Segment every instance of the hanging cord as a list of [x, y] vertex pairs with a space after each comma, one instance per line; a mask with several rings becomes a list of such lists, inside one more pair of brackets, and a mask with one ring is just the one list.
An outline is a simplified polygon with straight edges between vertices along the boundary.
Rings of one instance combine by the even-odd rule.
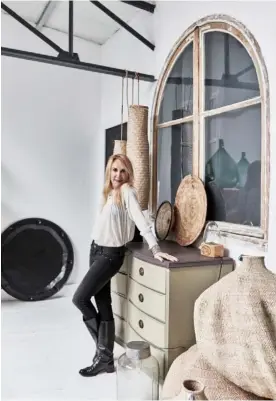
[[137, 92], [138, 90], [137, 96], [138, 104], [139, 106], [139, 74], [137, 73], [135, 73], [135, 77], [137, 80]]
[[122, 80], [122, 95], [121, 110], [121, 140], [122, 142], [123, 132], [123, 117], [124, 109], [123, 105], [124, 101], [123, 103], [124, 93], [124, 78], [125, 78], [123, 75]]
[[139, 74], [137, 74], [138, 84], [138, 106], [139, 104], [139, 96], [140, 92], [139, 85], [140, 81], [139, 78]]
[[132, 106], [134, 103], [134, 77], [132, 77]]
[[126, 94], [127, 106], [127, 110], [129, 107], [129, 97], [128, 82], [128, 72], [126, 69], [126, 76], [125, 74], [126, 80]]

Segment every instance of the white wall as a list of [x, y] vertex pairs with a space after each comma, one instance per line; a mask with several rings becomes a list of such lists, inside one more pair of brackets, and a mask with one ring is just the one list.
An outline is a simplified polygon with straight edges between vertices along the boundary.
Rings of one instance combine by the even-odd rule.
[[[212, 14], [227, 14], [243, 23], [255, 37], [261, 48], [269, 74], [271, 103], [271, 111], [276, 108], [276, 85], [275, 66], [276, 56], [273, 50], [275, 46], [276, 28], [275, 20], [276, 6], [274, 2], [249, 2], [185, 1], [158, 1], [154, 16], [143, 12], [133, 20], [131, 25], [155, 44], [157, 49], [153, 52], [124, 30], [120, 30], [116, 35], [103, 46], [102, 55], [102, 63], [125, 69], [132, 69], [144, 73], [153, 74], [158, 78], [168, 55], [175, 43], [187, 28], [200, 19]], [[101, 105], [102, 111], [99, 135], [102, 139], [98, 143], [99, 162], [103, 166], [104, 129], [119, 123], [120, 119], [120, 79], [111, 77], [102, 81], [102, 101]], [[273, 257], [273, 247], [276, 243], [276, 208], [271, 206], [276, 204], [276, 113], [271, 113], [271, 170], [270, 193], [269, 240], [268, 249], [267, 266], [276, 273], [276, 264]], [[234, 240], [229, 240], [225, 244], [230, 250], [231, 257], [236, 258], [242, 253], [251, 252], [261, 253], [256, 248]], [[151, 107], [152, 103], [155, 84], [141, 83], [141, 89], [140, 102]], [[103, 175], [98, 177], [98, 182], [102, 185]]]
[[[90, 234], [95, 212], [93, 180], [98, 166], [93, 153], [97, 143], [97, 139], [100, 108], [100, 76], [94, 73], [12, 58], [2, 56], [2, 201], [2, 230], [14, 221], [29, 217], [39, 217], [48, 219], [61, 226], [68, 234], [74, 247], [75, 259], [74, 270], [69, 282], [78, 282], [88, 267], [88, 261]], [[54, 50], [10, 17], [2, 14], [2, 46], [31, 51], [51, 55], [57, 55]], [[74, 39], [74, 51], [79, 53], [80, 59], [87, 62], [100, 63], [100, 47], [86, 41]], [[66, 35], [46, 29], [42, 31], [59, 45], [68, 50], [68, 39]]]

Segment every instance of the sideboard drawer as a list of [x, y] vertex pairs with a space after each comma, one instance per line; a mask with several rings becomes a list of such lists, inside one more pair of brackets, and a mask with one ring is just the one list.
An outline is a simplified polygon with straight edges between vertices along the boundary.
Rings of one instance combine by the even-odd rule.
[[132, 303], [140, 309], [145, 312], [149, 315], [162, 321], [165, 323], [166, 311], [165, 306], [166, 296], [146, 287], [145, 287], [140, 284], [136, 282], [131, 278], [129, 278], [129, 283], [128, 296]]
[[129, 301], [128, 306], [128, 322], [137, 333], [146, 340], [156, 346], [160, 348], [166, 348], [165, 341], [165, 324], [162, 323], [147, 315], [138, 309]]
[[112, 292], [112, 308], [114, 313], [125, 320], [127, 320], [127, 299], [121, 295], [118, 294], [114, 292]]
[[159, 266], [152, 265], [148, 263], [138, 259], [134, 257], [132, 262], [130, 266], [130, 275], [133, 279], [139, 283], [162, 293], [165, 294], [166, 290], [166, 269]]
[[111, 290], [116, 293], [124, 295], [126, 298], [127, 294], [127, 275], [126, 275], [119, 272], [112, 278], [111, 283]]

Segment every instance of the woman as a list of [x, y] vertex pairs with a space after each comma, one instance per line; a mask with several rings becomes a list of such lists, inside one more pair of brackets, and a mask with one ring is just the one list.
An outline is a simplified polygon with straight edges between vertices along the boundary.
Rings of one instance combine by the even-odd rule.
[[[161, 261], [165, 259], [176, 262], [176, 258], [161, 251], [146, 221], [139, 205], [133, 185], [133, 170], [130, 160], [124, 155], [117, 154], [110, 157], [106, 167], [105, 182], [103, 193], [104, 200], [103, 206], [94, 226], [90, 256], [90, 268], [73, 296], [73, 302], [83, 315], [83, 320], [96, 344], [96, 352], [91, 366], [81, 369], [79, 373], [83, 376], [94, 376], [101, 372], [114, 373], [114, 363], [113, 354], [115, 335], [115, 328], [111, 302], [111, 296], [110, 279], [118, 272], [124, 261], [125, 245], [133, 239], [136, 225], [148, 244], [155, 258]], [[90, 300], [94, 297], [98, 313]]]

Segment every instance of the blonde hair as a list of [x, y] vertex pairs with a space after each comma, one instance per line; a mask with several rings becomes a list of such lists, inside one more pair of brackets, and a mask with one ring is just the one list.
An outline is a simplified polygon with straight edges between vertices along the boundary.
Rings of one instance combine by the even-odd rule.
[[[118, 160], [123, 164], [127, 173], [127, 179], [126, 183], [131, 186], [133, 186], [134, 178], [134, 174], [132, 164], [130, 160], [126, 155], [120, 154], [116, 154], [111, 156], [110, 156], [108, 160], [105, 172], [105, 182], [103, 191], [104, 203], [105, 204], [107, 200], [109, 194], [112, 190], [113, 189], [111, 181], [111, 176], [112, 166], [115, 161]], [[121, 204], [122, 202], [121, 194], [121, 190], [116, 193], [115, 199], [116, 203]]]

